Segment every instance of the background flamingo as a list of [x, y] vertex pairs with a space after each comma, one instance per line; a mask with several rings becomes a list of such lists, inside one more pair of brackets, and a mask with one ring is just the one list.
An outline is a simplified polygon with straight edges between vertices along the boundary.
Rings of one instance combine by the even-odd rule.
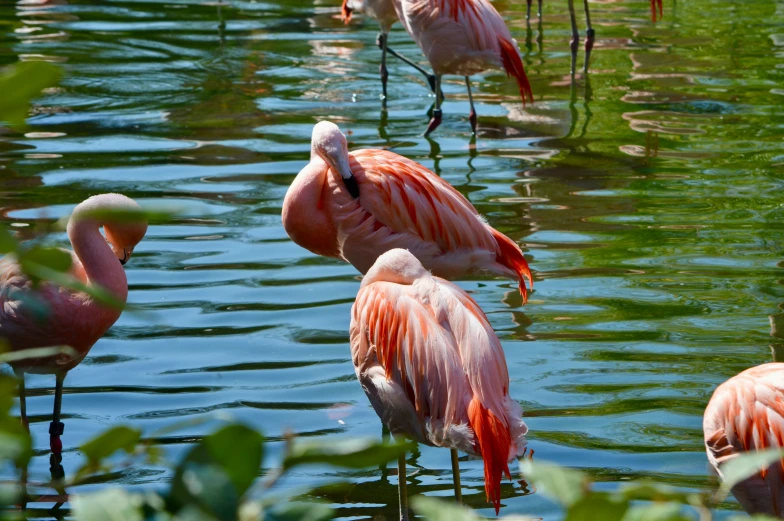
[[[714, 393], [706, 409], [703, 424], [705, 444], [709, 461], [721, 476], [722, 464], [743, 452], [784, 447], [784, 363], [768, 363], [746, 370], [719, 386]], [[731, 491], [748, 513], [760, 513], [784, 518], [784, 459], [766, 470], [734, 486]]]
[[[450, 448], [456, 497], [460, 497], [459, 470], [457, 462], [457, 449], [483, 457], [486, 495], [498, 514], [500, 504], [500, 482], [503, 473], [510, 477], [508, 462], [523, 452], [527, 430], [519, 404], [509, 396], [509, 378], [504, 354], [500, 342], [479, 306], [459, 287], [443, 279], [431, 275], [414, 255], [403, 249], [393, 249], [380, 256], [364, 277], [352, 310], [350, 333], [352, 358], [357, 376], [374, 409], [392, 434], [403, 435], [423, 444]], [[406, 519], [405, 456], [398, 460], [401, 518]]]
[[516, 42], [512, 37], [501, 16], [487, 0], [395, 0], [394, 4], [400, 21], [425, 54], [435, 73], [435, 83], [436, 103], [432, 118], [425, 133], [427, 137], [442, 121], [440, 78], [445, 74], [464, 75], [471, 108], [469, 116], [472, 130], [475, 134], [477, 117], [471, 92], [469, 76], [490, 69], [502, 69], [515, 78], [524, 104], [527, 97], [533, 103], [533, 95], [523, 65]]
[[446, 182], [419, 164], [394, 153], [382, 150], [359, 150], [349, 154], [345, 137], [334, 123], [320, 122], [314, 128], [312, 138], [311, 161], [297, 176], [285, 196], [282, 212], [283, 225], [292, 241], [317, 254], [342, 259], [354, 265], [361, 273], [366, 273], [381, 254], [394, 248], [405, 248], [411, 251], [426, 268], [445, 278], [456, 278], [468, 272], [486, 270], [518, 281], [523, 301], [527, 299], [524, 277], [532, 282], [530, 270], [521, 250], [513, 241], [484, 222], [470, 202]]
[[[59, 455], [62, 448], [59, 436], [64, 432], [60, 417], [63, 381], [67, 372], [82, 361], [90, 349], [120, 316], [121, 310], [100, 303], [84, 292], [74, 292], [50, 283], [34, 288], [30, 280], [26, 278], [13, 258], [7, 255], [0, 264], [0, 336], [13, 351], [42, 347], [68, 345], [78, 354], [73, 357], [62, 355], [16, 362], [11, 365], [20, 378], [20, 408], [22, 419], [27, 424], [24, 379], [25, 372], [57, 375], [53, 417], [49, 430], [52, 453]], [[71, 275], [86, 284], [99, 286], [107, 290], [118, 300], [124, 303], [127, 297], [127, 281], [123, 266], [146, 233], [147, 223], [142, 217], [132, 221], [125, 219], [113, 221], [111, 217], [98, 218], [102, 212], [117, 210], [138, 213], [142, 208], [129, 198], [119, 194], [103, 194], [91, 197], [76, 207], [68, 223], [67, 233], [73, 247]], [[41, 320], [39, 307], [34, 308], [34, 299], [47, 305], [45, 320]], [[106, 237], [102, 236], [99, 229], [103, 225]]]
[[396, 52], [388, 46], [388, 36], [392, 25], [399, 20], [392, 0], [343, 0], [341, 12], [344, 23], [349, 23], [354, 10], [360, 11], [377, 20], [380, 27], [377, 44], [382, 49], [382, 59], [380, 67], [380, 73], [382, 84], [383, 98], [387, 98], [387, 87], [388, 71], [386, 65], [386, 54], [388, 53], [408, 64], [425, 76], [431, 89], [435, 92], [435, 76], [424, 69], [420, 66]]

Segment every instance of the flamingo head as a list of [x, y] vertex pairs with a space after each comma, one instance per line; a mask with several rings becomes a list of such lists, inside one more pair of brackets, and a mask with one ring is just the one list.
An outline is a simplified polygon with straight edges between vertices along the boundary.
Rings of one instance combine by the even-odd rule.
[[407, 285], [413, 284], [418, 279], [430, 274], [423, 266], [419, 259], [409, 251], [404, 249], [396, 248], [388, 251], [379, 256], [373, 265], [368, 271], [362, 282], [361, 287], [365, 286], [372, 283], [381, 281]]
[[345, 137], [341, 132], [337, 125], [328, 121], [323, 121], [315, 124], [312, 135], [311, 160], [316, 155], [326, 162], [329, 167], [334, 171], [339, 174], [351, 195], [356, 198], [359, 197], [359, 189], [355, 178], [352, 173], [349, 163], [349, 158], [347, 142]]
[[121, 264], [125, 265], [130, 258], [136, 245], [142, 240], [146, 233], [148, 227], [148, 223], [142, 212], [142, 208], [133, 200], [124, 196], [119, 195], [103, 223], [105, 237]]

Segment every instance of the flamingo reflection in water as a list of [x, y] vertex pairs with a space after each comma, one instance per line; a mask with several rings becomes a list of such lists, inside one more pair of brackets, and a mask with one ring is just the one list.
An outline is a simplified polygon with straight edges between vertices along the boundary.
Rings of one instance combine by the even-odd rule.
[[[404, 249], [393, 249], [380, 256], [364, 277], [352, 311], [350, 338], [353, 364], [358, 378], [374, 409], [393, 435], [401, 435], [427, 445], [450, 448], [456, 499], [461, 499], [457, 450], [483, 457], [486, 499], [492, 503], [497, 514], [500, 507], [500, 484], [503, 473], [510, 477], [508, 462], [523, 453], [527, 428], [522, 419], [521, 406], [509, 396], [509, 375], [502, 347], [486, 317], [475, 301], [459, 287], [443, 279], [431, 275], [414, 255]], [[401, 519], [407, 519], [406, 466], [404, 455], [397, 460]]]

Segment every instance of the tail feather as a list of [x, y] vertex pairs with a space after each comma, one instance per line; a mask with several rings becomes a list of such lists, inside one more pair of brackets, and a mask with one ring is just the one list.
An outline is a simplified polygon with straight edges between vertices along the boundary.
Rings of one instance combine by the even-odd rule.
[[523, 104], [525, 106], [527, 98], [533, 103], [533, 93], [528, 79], [518, 50], [515, 44], [511, 41], [499, 36], [498, 41], [501, 51], [501, 55], [503, 66], [508, 75], [514, 76], [517, 81]]
[[503, 473], [511, 480], [508, 464], [511, 442], [511, 438], [508, 426], [480, 403], [475, 396], [470, 403], [468, 409], [469, 424], [474, 432], [478, 449], [484, 461], [484, 468], [485, 486], [487, 501], [492, 503], [497, 515], [500, 508], [500, 484]]
[[496, 257], [497, 262], [517, 273], [519, 281], [519, 288], [523, 301], [524, 305], [527, 301], [527, 291], [524, 278], [528, 279], [531, 289], [533, 289], [533, 281], [531, 272], [528, 264], [524, 257], [522, 252], [518, 245], [509, 238], [496, 230], [491, 228], [494, 237], [499, 248], [499, 252]]
[[[352, 14], [353, 9], [348, 5], [349, 0], [343, 0], [341, 10], [341, 16], [344, 23], [347, 24], [351, 21]], [[653, 2], [654, 0], [650, 0]]]
[[658, 18], [659, 20], [663, 18], [663, 0], [650, 0], [651, 11], [652, 21], [655, 22], [657, 21], [657, 6], [658, 8]]

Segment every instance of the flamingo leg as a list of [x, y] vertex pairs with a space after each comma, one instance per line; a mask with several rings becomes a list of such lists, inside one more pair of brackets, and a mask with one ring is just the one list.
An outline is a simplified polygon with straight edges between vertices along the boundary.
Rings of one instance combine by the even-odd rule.
[[[435, 75], [428, 72], [422, 67], [398, 53], [388, 46], [386, 42], [386, 34], [385, 36], [382, 51], [385, 47], [387, 53], [399, 59], [405, 63], [411, 66], [425, 76], [432, 92], [436, 93], [436, 79]], [[380, 33], [377, 43], [379, 47], [382, 47], [381, 35]]]
[[591, 52], [593, 48], [595, 37], [595, 32], [591, 24], [588, 0], [583, 0], [585, 12], [587, 29], [586, 32], [585, 51], [585, 55], [584, 72], [587, 73], [589, 65]]
[[426, 137], [436, 129], [440, 125], [442, 120], [441, 99], [441, 76], [437, 75], [435, 78], [435, 87], [436, 98], [435, 107], [433, 114], [426, 131], [425, 130], [424, 136]]
[[462, 498], [458, 454], [457, 450], [453, 448], [450, 452], [451, 452], [451, 457], [453, 480], [454, 487], [455, 493], [455, 498], [458, 504], [462, 504]]
[[25, 377], [24, 372], [20, 371], [15, 371], [17, 377], [19, 381], [19, 385], [20, 419], [23, 425], [29, 433], [29, 422], [27, 417], [26, 402], [26, 396]]
[[387, 88], [388, 72], [386, 64], [387, 44], [388, 34], [381, 32], [378, 36], [378, 42], [380, 42], [380, 46], [382, 51], [382, 56], [380, 68], [380, 73], [382, 84], [382, 92], [385, 100], [387, 97]]
[[398, 455], [398, 478], [399, 500], [400, 521], [408, 521], [409, 518], [408, 513], [407, 486], [406, 479], [406, 467], [405, 454]]
[[571, 57], [571, 74], [572, 80], [574, 80], [576, 65], [576, 60], [577, 50], [579, 46], [579, 36], [576, 19], [574, 4], [574, 0], [568, 0], [568, 6], [570, 17], [572, 36], [570, 41]]
[[471, 90], [470, 79], [466, 75], [465, 80], [468, 92], [470, 107], [469, 119], [471, 126], [473, 134], [476, 134], [477, 122], [477, 115], [474, 106], [472, 94]]
[[526, 20], [529, 20], [530, 18], [530, 14], [531, 10], [532, 0], [527, 0], [526, 16]]
[[56, 384], [52, 423], [51, 421], [49, 429], [50, 439], [50, 446], [52, 454], [55, 455], [60, 456], [62, 449], [62, 444], [60, 437], [64, 431], [64, 426], [60, 419], [62, 399], [63, 382], [65, 377], [65, 373], [56, 373]]
[[538, 16], [541, 20], [542, 12], [542, 6], [543, 0], [538, 0]]

